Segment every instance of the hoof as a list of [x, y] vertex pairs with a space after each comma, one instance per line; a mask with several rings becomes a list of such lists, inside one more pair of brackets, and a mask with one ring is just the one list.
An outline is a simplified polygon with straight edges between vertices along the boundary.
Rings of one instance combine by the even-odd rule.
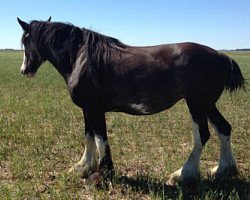
[[172, 173], [169, 177], [168, 182], [167, 180], [167, 185], [171, 186], [175, 186], [177, 183], [181, 182], [181, 174], [182, 168]]
[[102, 175], [98, 172], [96, 172], [94, 173], [88, 177], [87, 182], [89, 184], [93, 185], [97, 187], [101, 186], [104, 181], [104, 179], [103, 175]]
[[185, 169], [181, 168], [170, 175], [168, 182], [167, 180], [167, 185], [174, 186], [178, 183], [178, 184], [187, 185], [195, 185], [200, 179], [200, 174], [198, 172], [194, 173], [195, 172], [186, 171]]
[[95, 174], [90, 175], [86, 182], [86, 183], [95, 187], [96, 188], [101, 189], [108, 190], [111, 185], [112, 188], [112, 180], [108, 177], [98, 172], [93, 173]]
[[68, 174], [73, 174], [79, 176], [83, 178], [87, 178], [97, 170], [97, 169], [96, 165], [95, 167], [91, 167], [88, 165], [84, 165], [80, 163], [77, 163], [68, 170]]
[[234, 164], [233, 166], [229, 166], [225, 168], [219, 168], [218, 166], [214, 167], [211, 171], [211, 176], [215, 178], [217, 180], [224, 180], [231, 179], [235, 177], [237, 177], [238, 173], [237, 167]]

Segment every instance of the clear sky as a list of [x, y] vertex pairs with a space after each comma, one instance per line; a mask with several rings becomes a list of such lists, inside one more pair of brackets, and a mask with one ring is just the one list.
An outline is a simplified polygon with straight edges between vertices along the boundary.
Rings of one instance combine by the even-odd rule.
[[139, 45], [139, 46], [190, 41], [204, 44], [212, 47], [216, 49], [250, 48], [250, 0], [24, 0], [0, 0], [0, 48], [11, 48], [20, 49], [20, 40], [22, 33], [21, 29], [16, 20], [16, 16], [27, 22], [34, 19], [45, 20], [52, 15], [52, 21], [70, 22], [81, 27], [90, 28], [95, 31], [120, 39], [121, 41], [130, 45]]

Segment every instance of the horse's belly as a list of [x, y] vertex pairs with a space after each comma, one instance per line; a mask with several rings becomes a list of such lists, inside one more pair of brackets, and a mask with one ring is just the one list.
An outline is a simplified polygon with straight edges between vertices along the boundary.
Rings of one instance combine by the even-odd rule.
[[108, 111], [122, 112], [134, 115], [148, 115], [157, 113], [167, 109], [173, 106], [177, 101], [181, 99], [181, 97], [177, 97], [179, 98], [171, 99], [165, 99], [165, 102], [164, 99], [152, 101], [138, 101], [126, 103], [127, 104], [113, 106], [108, 109]]

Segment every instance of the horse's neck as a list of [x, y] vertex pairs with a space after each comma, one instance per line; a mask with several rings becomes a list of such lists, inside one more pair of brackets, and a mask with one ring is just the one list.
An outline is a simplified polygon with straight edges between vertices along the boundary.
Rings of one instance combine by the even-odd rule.
[[65, 62], [65, 56], [60, 56], [61, 59], [59, 59], [54, 55], [52, 54], [54, 53], [50, 53], [48, 57], [48, 60], [56, 69], [62, 76], [65, 80], [67, 83], [67, 79], [71, 71], [71, 67], [69, 59], [66, 59], [69, 61]]
[[73, 56], [73, 60], [71, 60], [72, 58], [71, 56], [72, 52], [64, 52], [63, 54], [57, 55], [56, 54], [52, 49], [47, 50], [48, 54], [47, 53], [47, 58], [62, 76], [65, 80], [67, 84], [70, 78], [72, 78], [71, 76], [77, 65], [78, 66], [82, 66], [87, 64], [87, 60], [89, 63], [88, 54], [84, 45], [82, 45], [75, 54], [77, 55]]

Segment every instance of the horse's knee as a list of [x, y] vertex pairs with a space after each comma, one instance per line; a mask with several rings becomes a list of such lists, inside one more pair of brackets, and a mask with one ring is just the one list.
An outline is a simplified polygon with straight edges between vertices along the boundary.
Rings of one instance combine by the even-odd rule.
[[104, 138], [99, 135], [98, 137], [96, 134], [95, 139], [95, 140], [97, 148], [99, 155], [99, 163], [98, 167], [97, 172], [103, 175], [108, 174], [113, 171], [113, 164], [111, 156], [111, 153], [107, 138], [104, 139]]

